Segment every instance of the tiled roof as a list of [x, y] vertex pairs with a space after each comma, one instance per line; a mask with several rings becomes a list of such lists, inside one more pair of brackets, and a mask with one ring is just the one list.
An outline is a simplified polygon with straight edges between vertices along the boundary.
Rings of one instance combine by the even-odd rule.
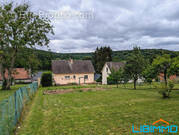
[[113, 69], [117, 71], [118, 70], [121, 68], [123, 68], [125, 65], [125, 63], [121, 62], [106, 62], [107, 65], [110, 69], [111, 71]]
[[92, 62], [89, 60], [53, 60], [52, 63], [52, 72], [55, 74], [63, 74], [78, 73], [95, 73], [95, 72]]
[[[172, 75], [168, 78], [171, 80], [174, 80], [178, 77], [176, 75]], [[165, 74], [161, 73], [159, 75], [160, 80], [163, 81], [164, 81], [164, 75]]]
[[[31, 77], [29, 71], [25, 70], [25, 68], [15, 68], [12, 74], [13, 78], [17, 80], [21, 80], [30, 79]], [[7, 79], [8, 75], [7, 71], [6, 70], [5, 76]], [[0, 76], [0, 80], [2, 80], [1, 74]]]

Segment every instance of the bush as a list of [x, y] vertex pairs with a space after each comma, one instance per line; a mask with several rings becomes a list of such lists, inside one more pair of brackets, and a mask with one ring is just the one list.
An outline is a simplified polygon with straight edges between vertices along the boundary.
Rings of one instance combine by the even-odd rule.
[[83, 90], [79, 90], [79, 92], [83, 92]]
[[102, 82], [102, 76], [101, 76], [95, 81], [98, 82]]
[[164, 89], [165, 90], [160, 90], [159, 93], [163, 96], [164, 100], [165, 98], [169, 98], [169, 93], [170, 95], [169, 91]]
[[168, 89], [165, 83], [163, 82], [160, 83], [160, 88], [163, 89]]
[[41, 83], [42, 87], [45, 87], [52, 86], [52, 73], [50, 72], [45, 72], [42, 74]]
[[155, 89], [159, 89], [160, 87], [160, 85], [158, 83], [154, 82], [152, 82], [152, 84]]
[[110, 75], [107, 79], [107, 83], [108, 85], [117, 84], [116, 80], [114, 80]]
[[74, 82], [72, 83], [67, 84], [69, 85], [78, 85], [78, 83]]
[[171, 80], [169, 80], [168, 84], [169, 90], [172, 90], [174, 87], [175, 86], [173, 81]]
[[162, 94], [163, 98], [170, 98], [170, 94], [172, 90], [174, 87], [174, 82], [171, 80], [169, 80], [168, 82], [168, 86], [166, 89], [166, 87], [163, 83], [162, 87], [163, 85], [162, 89], [164, 90], [160, 90], [159, 93]]
[[151, 85], [152, 83], [152, 78], [149, 78], [145, 79], [145, 82]]
[[158, 77], [156, 77], [155, 80], [156, 82], [160, 82], [160, 78]]

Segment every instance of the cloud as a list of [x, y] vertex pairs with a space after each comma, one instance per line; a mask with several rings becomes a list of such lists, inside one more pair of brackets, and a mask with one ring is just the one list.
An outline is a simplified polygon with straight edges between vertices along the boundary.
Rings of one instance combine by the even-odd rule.
[[179, 50], [179, 1], [163, 0], [152, 0], [148, 1], [140, 0], [132, 0], [128, 1], [124, 0], [112, 0], [108, 1], [100, 0], [77, 0], [73, 1], [61, 0], [53, 0], [44, 2], [43, 0], [30, 0], [29, 2], [32, 10], [37, 12], [41, 10], [48, 12], [57, 12], [78, 13], [82, 16], [79, 17], [86, 17], [86, 19], [72, 16], [65, 18], [53, 18], [51, 19], [54, 29], [55, 35], [50, 37], [50, 47], [52, 51], [67, 52], [89, 52], [94, 51], [97, 46], [103, 46], [108, 45], [114, 50], [121, 50], [132, 49], [133, 45], [138, 45], [142, 48], [153, 48], [175, 50]]

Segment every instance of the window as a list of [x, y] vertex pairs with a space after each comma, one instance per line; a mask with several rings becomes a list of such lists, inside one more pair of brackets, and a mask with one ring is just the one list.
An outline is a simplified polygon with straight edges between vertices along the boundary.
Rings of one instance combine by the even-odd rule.
[[70, 76], [65, 76], [65, 79], [70, 79]]
[[76, 79], [76, 76], [74, 74], [73, 79]]
[[108, 72], [108, 68], [106, 66], [106, 72]]
[[88, 75], [84, 75], [84, 79], [88, 79]]

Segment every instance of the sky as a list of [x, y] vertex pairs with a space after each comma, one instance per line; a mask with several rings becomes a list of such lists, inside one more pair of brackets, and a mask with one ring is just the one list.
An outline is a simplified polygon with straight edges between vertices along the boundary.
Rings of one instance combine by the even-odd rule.
[[[131, 49], [135, 46], [138, 46], [143, 49], [165, 49], [179, 51], [179, 0], [47, 0], [49, 1], [41, 0], [15, 0], [19, 3], [24, 1], [29, 3], [31, 7], [31, 10], [43, 16], [47, 16], [51, 21], [51, 23], [54, 27], [55, 35], [49, 35], [50, 40], [49, 47], [53, 52], [67, 53], [84, 52], [91, 52], [95, 50], [97, 46], [110, 46], [114, 51], [119, 50], [127, 50]], [[47, 48], [41, 47], [43, 48], [37, 47], [40, 49], [46, 50]]]

